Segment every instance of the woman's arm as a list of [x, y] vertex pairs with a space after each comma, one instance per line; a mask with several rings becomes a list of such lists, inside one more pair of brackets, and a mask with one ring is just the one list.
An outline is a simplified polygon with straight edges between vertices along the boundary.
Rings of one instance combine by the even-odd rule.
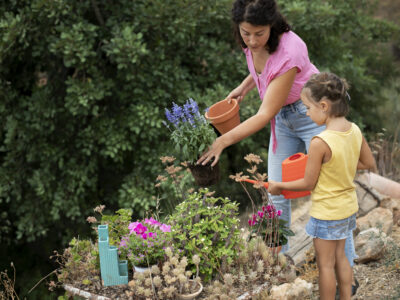
[[221, 152], [227, 147], [238, 142], [263, 128], [279, 111], [285, 103], [294, 81], [297, 72], [297, 68], [293, 68], [282, 75], [272, 80], [268, 87], [258, 111], [256, 114], [240, 124], [236, 127], [225, 134], [217, 138], [208, 150], [200, 158], [196, 163], [205, 165], [209, 161], [214, 158], [212, 165], [213, 166], [218, 162]]
[[362, 139], [362, 143], [361, 148], [359, 161], [357, 167], [358, 170], [365, 169], [375, 171], [377, 170], [376, 163], [371, 150], [363, 135]]
[[309, 190], [313, 190], [318, 180], [319, 175], [322, 164], [327, 158], [331, 156], [331, 151], [328, 145], [324, 141], [319, 138], [315, 138], [310, 141], [309, 153], [306, 166], [304, 178], [293, 181], [287, 182], [281, 182], [269, 181], [268, 192], [273, 195], [277, 195], [281, 194], [282, 190], [301, 191]]

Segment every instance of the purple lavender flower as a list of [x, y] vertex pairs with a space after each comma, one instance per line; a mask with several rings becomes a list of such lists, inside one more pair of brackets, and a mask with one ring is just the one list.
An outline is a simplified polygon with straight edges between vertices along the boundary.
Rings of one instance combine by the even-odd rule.
[[165, 114], [169, 122], [173, 124], [176, 128], [177, 127], [179, 122], [179, 118], [176, 118], [174, 114], [172, 113], [167, 109], [165, 109]]
[[183, 107], [184, 114], [186, 117], [186, 118], [191, 125], [194, 125], [194, 118], [191, 111], [192, 109], [192, 107], [190, 103], [188, 102], [186, 102]]
[[185, 117], [184, 116], [184, 115], [182, 107], [181, 107], [175, 103], [173, 101], [172, 113], [174, 117], [178, 120]]
[[192, 109], [192, 113], [195, 115], [200, 116], [199, 109], [197, 104], [196, 101], [194, 101], [191, 97], [189, 100], [190, 105]]

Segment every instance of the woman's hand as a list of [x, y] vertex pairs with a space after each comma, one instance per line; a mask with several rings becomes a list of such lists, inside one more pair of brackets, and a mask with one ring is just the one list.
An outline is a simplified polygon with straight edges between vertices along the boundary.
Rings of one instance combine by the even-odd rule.
[[282, 193], [282, 189], [280, 187], [280, 182], [272, 181], [274, 180], [269, 180], [268, 183], [268, 192], [273, 195], [280, 195]]
[[230, 103], [231, 99], [236, 99], [239, 105], [244, 98], [245, 96], [244, 90], [241, 85], [239, 86], [230, 92], [226, 98]]
[[230, 92], [228, 96], [226, 98], [229, 102], [234, 98], [236, 99], [239, 104], [244, 98], [247, 93], [256, 86], [251, 74], [249, 74], [242, 82], [240, 85]]
[[222, 138], [222, 136], [218, 138], [217, 138], [205, 153], [203, 153], [196, 163], [199, 164], [205, 165], [212, 159], [214, 159], [211, 165], [212, 167], [216, 165], [222, 152], [226, 147], [226, 146], [221, 138]]

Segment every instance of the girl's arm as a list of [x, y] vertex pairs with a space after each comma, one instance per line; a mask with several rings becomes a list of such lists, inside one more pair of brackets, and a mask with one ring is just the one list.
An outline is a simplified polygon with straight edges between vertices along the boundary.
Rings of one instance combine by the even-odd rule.
[[265, 127], [270, 120], [276, 115], [285, 103], [295, 78], [297, 72], [297, 68], [293, 68], [282, 75], [272, 80], [268, 87], [258, 111], [256, 114], [240, 124], [236, 127], [223, 135], [217, 138], [208, 150], [200, 158], [196, 163], [204, 165], [214, 157], [213, 167], [218, 162], [221, 152], [227, 147], [238, 142]]
[[360, 169], [365, 169], [373, 171], [377, 171], [376, 163], [371, 150], [363, 135], [363, 137], [360, 154], [360, 157], [358, 162], [357, 169], [362, 170]]
[[238, 102], [239, 103], [243, 100], [247, 93], [255, 87], [256, 85], [253, 78], [251, 74], [249, 74], [242, 82], [240, 85], [230, 92], [228, 96], [227, 95], [227, 99], [235, 98]]
[[268, 192], [273, 195], [277, 195], [281, 194], [282, 190], [301, 191], [309, 190], [313, 190], [317, 182], [320, 172], [321, 167], [324, 162], [329, 160], [331, 155], [331, 151], [328, 145], [324, 141], [319, 138], [315, 138], [311, 140], [309, 149], [309, 153], [306, 166], [304, 178], [293, 181], [287, 182], [281, 182], [269, 181]]

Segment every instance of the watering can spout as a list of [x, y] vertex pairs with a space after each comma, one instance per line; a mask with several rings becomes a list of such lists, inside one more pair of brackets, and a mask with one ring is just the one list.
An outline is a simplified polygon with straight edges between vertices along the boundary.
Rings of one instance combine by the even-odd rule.
[[255, 180], [248, 179], [244, 179], [241, 181], [243, 181], [254, 184], [258, 183], [262, 183], [267, 190], [268, 188], [268, 182], [259, 182]]

